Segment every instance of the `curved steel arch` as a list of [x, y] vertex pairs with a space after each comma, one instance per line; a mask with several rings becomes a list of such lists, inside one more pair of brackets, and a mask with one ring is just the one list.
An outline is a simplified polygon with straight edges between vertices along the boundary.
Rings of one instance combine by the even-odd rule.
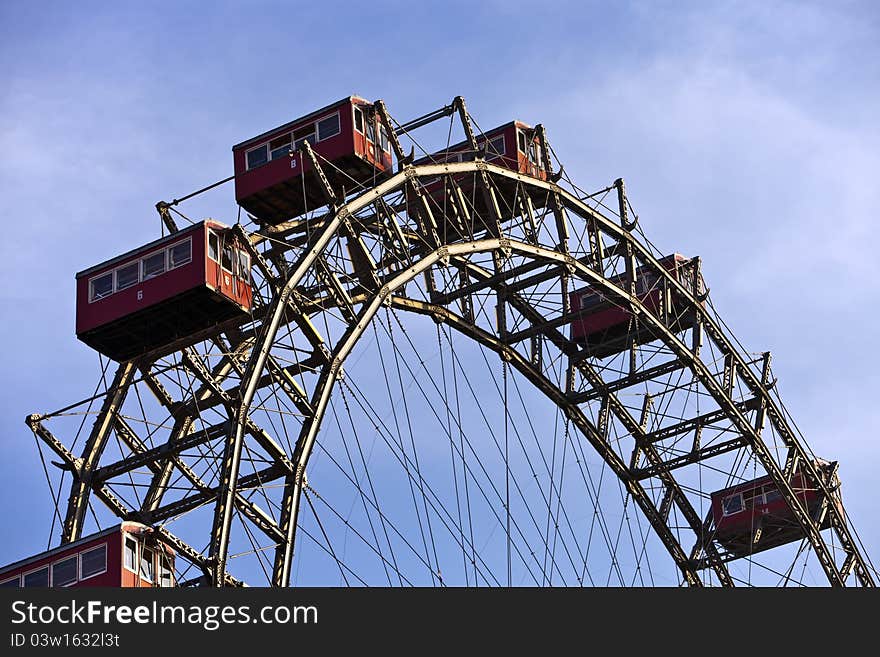
[[[495, 351], [517, 369], [548, 398], [561, 407], [579, 430], [625, 484], [677, 564], [689, 585], [702, 585], [693, 563], [666, 524], [639, 482], [629, 478], [627, 466], [607, 445], [597, 429], [576, 406], [567, 401], [564, 393], [548, 380], [515, 350], [502, 344], [497, 337], [466, 323], [464, 319], [441, 307], [393, 296], [393, 292], [443, 259], [458, 255], [516, 249], [542, 257], [555, 252], [496, 238], [446, 246], [432, 252], [387, 283], [369, 300], [364, 303], [362, 311], [331, 353], [331, 360], [322, 373], [311, 402], [315, 411], [301, 431], [293, 458], [296, 472], [285, 479], [285, 493], [281, 525], [288, 539], [277, 548], [273, 584], [280, 586], [288, 585], [299, 501], [302, 492], [303, 476], [338, 371], [378, 309], [385, 303], [440, 318], [464, 334]], [[716, 559], [713, 564], [721, 582], [733, 585], [724, 565]]]
[[[572, 318], [566, 295], [573, 277], [585, 281], [621, 307], [628, 308], [701, 384], [741, 435], [723, 448], [749, 450], [764, 467], [788, 503], [832, 585], [843, 585], [852, 571], [863, 585], [873, 585], [873, 578], [840, 510], [832, 503], [824, 509], [846, 555], [839, 566], [820, 533], [822, 520], [810, 516], [788, 482], [797, 467], [815, 479], [829, 500], [832, 495], [771, 394], [767, 366], [757, 374], [694, 294], [684, 287], [633, 234], [636, 222], [628, 220], [623, 181], [615, 182], [620, 202], [619, 226], [555, 183], [531, 178], [478, 159], [470, 162], [403, 166], [398, 173], [313, 222], [296, 261], [286, 268], [265, 261], [255, 248], [254, 259], [270, 286], [270, 303], [263, 308], [250, 335], [241, 338], [221, 365], [208, 372], [195, 355], [184, 350], [181, 360], [205, 385], [189, 400], [174, 401], [149, 372], [156, 360], [122, 364], [80, 458], [75, 457], [32, 415], [27, 423], [63, 460], [74, 476], [63, 540], [79, 537], [91, 490], [119, 516], [155, 522], [214, 501], [214, 518], [207, 558], [177, 540], [178, 549], [207, 574], [214, 585], [228, 584], [227, 565], [233, 509], [238, 510], [276, 543], [272, 584], [288, 585], [305, 471], [340, 367], [377, 311], [384, 305], [431, 316], [490, 349], [513, 366], [564, 413], [620, 479], [655, 531], [688, 584], [701, 585], [700, 569], [709, 566], [723, 585], [733, 585], [723, 558], [707, 535], [708, 523], [701, 518], [672, 474], [675, 466], [655, 448], [656, 437], [618, 400], [616, 383], [608, 384], [590, 361], [558, 329]], [[285, 391], [303, 412], [304, 421], [291, 454], [251, 421], [251, 408], [257, 391], [269, 381], [284, 387], [283, 368], [273, 361], [272, 350], [280, 326], [295, 322], [307, 334], [314, 301], [303, 298], [299, 286], [325, 264], [322, 254], [334, 240], [369, 233], [373, 229], [357, 224], [356, 214], [395, 193], [410, 193], [420, 202], [415, 230], [408, 221], [396, 226], [397, 235], [420, 237], [424, 244], [392, 267], [372, 263], [373, 287], [348, 300], [347, 328], [331, 349], [311, 334], [318, 378], [311, 396], [287, 382]], [[589, 392], [561, 389], [513, 345], [502, 329], [491, 333], [447, 306], [469, 286], [492, 291], [530, 324], [526, 333], [548, 341], [571, 359], [570, 369], [590, 386]], [[467, 173], [475, 176], [494, 216], [497, 236], [442, 243], [422, 181], [441, 178], [460, 193], [456, 180]], [[136, 369], [176, 421], [165, 448], [150, 448], [131, 431], [122, 429], [117, 411]], [[532, 214], [531, 197], [543, 194], [555, 219], [557, 241], [551, 247], [504, 236], [494, 186], [506, 180], [521, 190], [525, 213]], [[216, 487], [198, 478], [176, 454], [206, 438], [189, 433], [200, 404], [223, 403], [230, 419], [212, 429], [212, 436], [226, 435]], [[548, 269], [541, 281], [558, 280], [562, 293], [562, 315], [549, 320], [514, 288], [501, 266], [512, 254]], [[687, 346], [662, 316], [655, 315], [635, 294], [636, 262], [662, 279], [665, 292], [685, 301], [695, 323], [692, 345]], [[407, 283], [445, 263], [462, 266], [475, 281], [427, 302], [397, 294]], [[153, 469], [153, 481], [140, 510], [131, 509], [114, 497], [107, 484], [112, 477], [144, 465]], [[637, 443], [630, 465], [609, 446], [602, 423], [592, 422], [578, 405], [582, 399], [601, 399], [605, 420], [613, 416]], [[284, 477], [282, 512], [278, 523], [239, 492], [242, 488]], [[249, 434], [275, 459], [272, 465], [256, 475], [239, 476], [242, 445]], [[591, 255], [578, 259], [568, 251], [568, 212], [584, 220]], [[132, 455], [115, 463], [98, 467], [111, 425], [125, 436]], [[170, 476], [177, 469], [193, 484], [196, 493], [176, 502], [161, 504]], [[789, 448], [785, 466], [779, 466], [760, 435], [767, 418]], [[704, 333], [720, 349], [726, 364], [723, 382], [699, 357]], [[684, 516], [695, 538], [690, 556], [666, 521], [673, 506]], [[602, 264], [610, 252], [625, 260], [626, 288], [620, 287]], [[750, 410], [732, 398], [732, 379], [741, 378], [756, 401]], [[645, 475], [659, 478], [666, 491], [659, 509], [641, 483]], [[254, 245], [298, 228], [294, 222], [250, 236]], [[497, 270], [486, 270], [468, 261], [474, 254], [491, 254]], [[239, 376], [238, 395], [225, 394], [220, 383], [228, 376]], [[615, 243], [603, 254], [603, 235]], [[637, 467], [642, 455], [649, 461], [648, 469]], [[708, 450], [693, 458], [712, 457]]]
[[[302, 478], [337, 371], [380, 304], [390, 293], [441, 260], [470, 252], [487, 251], [507, 252], [514, 250], [567, 267], [645, 320], [680, 358], [686, 360], [694, 373], [713, 394], [719, 404], [727, 408], [743, 434], [749, 437], [750, 445], [781, 491], [816, 551], [832, 584], [843, 584], [843, 580], [812, 519], [790, 486], [788, 478], [761, 441], [760, 434], [723, 390], [702, 362], [629, 291], [623, 290], [603, 276], [565, 253], [501, 238], [481, 242], [452, 244], [440, 247], [383, 286], [373, 298], [364, 300], [362, 310], [331, 354], [331, 360], [324, 368], [312, 399], [314, 414], [305, 424], [297, 441], [293, 459], [296, 470], [285, 479], [285, 499], [281, 524], [286, 539], [276, 551], [273, 584], [283, 585], [288, 582]], [[252, 373], [241, 402], [240, 413], [246, 415], [262, 366], [260, 354], [267, 354], [286, 305], [285, 295], [295, 288], [323, 247], [342, 226], [346, 217], [367, 203], [370, 196], [378, 196], [406, 184], [416, 177], [427, 179], [472, 172], [489, 173], [557, 194], [567, 207], [589, 215], [656, 270], [680, 296], [692, 302], [691, 310], [700, 317], [699, 322], [715, 335], [724, 338], [720, 328], [682, 284], [668, 273], [651, 253], [632, 238], [631, 229], [636, 225], [623, 219], [620, 228], [553, 183], [538, 181], [481, 161], [441, 165], [407, 166], [392, 179], [337, 211], [310, 245], [282, 290], [250, 369]], [[690, 560], [663, 523], [658, 522], [655, 509], [639, 486], [630, 480], [625, 465], [599, 451], [628, 487], [689, 583], [694, 584], [700, 581]], [[212, 545], [215, 552], [215, 581], [219, 582], [225, 565], [223, 546], [227, 541], [221, 512], [230, 508], [234, 487], [228, 487], [225, 504], [219, 506]], [[679, 505], [698, 537], [702, 522], [667, 472], [664, 481], [673, 491], [673, 501]], [[611, 393], [607, 397], [614, 413], [638, 436], [639, 424]], [[709, 561], [723, 583], [733, 584], [711, 543], [700, 546], [709, 554]], [[763, 384], [753, 378], [749, 380], [767, 408], [775, 405]], [[789, 445], [798, 452], [799, 462], [808, 469], [815, 467], [795, 439]], [[583, 360], [579, 367], [590, 374], [591, 383], [599, 388], [601, 380]], [[842, 518], [835, 522], [849, 545], [853, 544]], [[593, 428], [587, 432], [594, 447], [599, 449], [598, 432]], [[227, 444], [240, 444], [244, 426], [238, 421], [235, 440]], [[645, 452], [655, 465], [660, 459], [648, 445]], [[751, 372], [727, 340], [729, 352], [741, 359], [743, 372]], [[870, 576], [865, 565], [856, 560], [857, 572]], [[780, 421], [782, 416], [777, 409], [771, 416]], [[812, 475], [821, 482], [814, 469]]]

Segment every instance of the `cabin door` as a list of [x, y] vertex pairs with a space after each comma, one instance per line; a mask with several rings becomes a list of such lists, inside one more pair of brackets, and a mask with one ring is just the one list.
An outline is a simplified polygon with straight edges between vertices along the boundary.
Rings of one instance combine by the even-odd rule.
[[533, 177], [538, 177], [539, 147], [534, 140], [530, 140], [529, 147], [528, 158], [529, 164], [527, 174]]
[[237, 264], [236, 252], [231, 241], [228, 238], [223, 240], [221, 252], [221, 261], [219, 288], [223, 294], [231, 298], [237, 298], [237, 290], [235, 273]]

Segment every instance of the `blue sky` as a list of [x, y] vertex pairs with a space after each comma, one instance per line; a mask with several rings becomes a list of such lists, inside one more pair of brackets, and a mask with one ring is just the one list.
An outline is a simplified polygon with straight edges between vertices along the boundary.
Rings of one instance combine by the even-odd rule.
[[[459, 93], [485, 128], [513, 118], [543, 124], [569, 175], [585, 189], [599, 188], [622, 175], [645, 231], [662, 250], [702, 255], [716, 306], [749, 351], [772, 350], [782, 395], [815, 452], [840, 461], [845, 503], [875, 562], [880, 558], [880, 526], [874, 506], [880, 415], [876, 401], [880, 360], [872, 346], [878, 319], [878, 246], [873, 224], [880, 197], [875, 177], [880, 168], [880, 11], [875, 3], [703, 2], [566, 3], [472, 2], [283, 3], [273, 2], [35, 3], [8, 1], [0, 4], [0, 148], [0, 186], [5, 228], [0, 261], [4, 395], [0, 402], [1, 516], [10, 531], [0, 550], [0, 562], [8, 562], [45, 546], [50, 501], [32, 436], [21, 421], [28, 412], [52, 410], [88, 395], [96, 381], [98, 358], [74, 339], [74, 272], [156, 237], [159, 225], [153, 206], [231, 174], [231, 144], [349, 94], [384, 99], [400, 121], [440, 106]], [[231, 187], [189, 208], [194, 215], [235, 220]]]

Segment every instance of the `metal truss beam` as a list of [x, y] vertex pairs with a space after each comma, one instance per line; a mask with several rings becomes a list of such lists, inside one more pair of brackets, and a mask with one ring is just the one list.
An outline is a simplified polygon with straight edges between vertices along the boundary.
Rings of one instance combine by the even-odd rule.
[[[715, 423], [727, 418], [726, 412], [720, 409], [708, 413], [657, 429], [653, 431], [645, 433], [641, 439], [647, 443], [653, 443], [669, 439], [670, 438], [708, 427]], [[736, 407], [743, 411], [752, 410], [756, 404], [755, 400], [747, 400], [749, 401], [736, 402]]]
[[[832, 493], [770, 392], [768, 358], [760, 376], [742, 356], [704, 306], [633, 236], [623, 180], [616, 181], [620, 223], [610, 220], [555, 183], [544, 130], [538, 133], [548, 181], [539, 180], [483, 161], [414, 166], [403, 158], [384, 105], [376, 106], [392, 136], [401, 169], [394, 176], [312, 222], [288, 222], [245, 240], [252, 247], [269, 236], [282, 262], [275, 278], [262, 258], [253, 257], [274, 295], [254, 316], [254, 329], [239, 334], [238, 356], [248, 355], [246, 365], [229, 356], [210, 372], [195, 355], [185, 352], [181, 363], [203, 384], [191, 399], [174, 402], [155, 374], [144, 369], [144, 381], [176, 420], [167, 444], [150, 450], [117, 413], [132, 379], [133, 363], [121, 365], [80, 458], [73, 455], [32, 415], [27, 423], [75, 475], [62, 540], [78, 538], [91, 491], [119, 517], [144, 517], [159, 522], [214, 502], [214, 518], [207, 558], [181, 543], [180, 550], [218, 586], [231, 583], [226, 570], [232, 513], [237, 508], [276, 543], [273, 584], [288, 585], [306, 467], [342, 364], [382, 304], [433, 317], [497, 353], [559, 407], [623, 483], [690, 585], [702, 585], [697, 569], [709, 564], [723, 584], [733, 584], [710, 539], [711, 518], [701, 519], [671, 473], [676, 469], [734, 449], [750, 448], [785, 498], [833, 586], [843, 585], [852, 572], [864, 586], [875, 584], [837, 504], [826, 504], [822, 511], [839, 538], [845, 557], [840, 569], [820, 534], [822, 519], [811, 517], [790, 487], [791, 473], [800, 468], [830, 501]], [[629, 373], [609, 382], [587, 353], [557, 329], [574, 318], [567, 305], [570, 278], [579, 277], [625, 309], [674, 353], [674, 360], [638, 371], [632, 344]], [[623, 389], [687, 368], [715, 401], [719, 410], [648, 432], [649, 398], [638, 421], [615, 395]], [[454, 181], [461, 173], [477, 176], [489, 217], [484, 227], [493, 237], [443, 245], [422, 181], [440, 177], [451, 183], [455, 215], [471, 224], [475, 220]], [[272, 384], [288, 396], [304, 420], [291, 456], [248, 416], [258, 389]], [[350, 253], [353, 272], [334, 271], [324, 251], [335, 240], [352, 236], [356, 214], [372, 208], [376, 211], [374, 228], [359, 227], [391, 240], [395, 258], [373, 262], [362, 240], [358, 257]], [[694, 321], [691, 346], [685, 346], [663, 309], [655, 315], [634, 294], [639, 266], [654, 270], [665, 294], [684, 301]], [[217, 484], [209, 487], [177, 458], [181, 451], [204, 443], [208, 434], [225, 439]], [[133, 512], [115, 497], [105, 482], [144, 464], [154, 473], [142, 510]], [[283, 367], [270, 353], [280, 327], [293, 321], [314, 348], [311, 358]], [[661, 441], [728, 419], [735, 438], [701, 447], [696, 439], [691, 450], [671, 457]], [[527, 214], [525, 243], [502, 237], [502, 214], [495, 190], [512, 184], [518, 191], [514, 204]], [[562, 315], [549, 321], [519, 293], [558, 277], [562, 300]], [[284, 477], [281, 520], [278, 524], [244, 497], [244, 492]], [[331, 307], [342, 311], [349, 326], [331, 350], [311, 324], [309, 315]], [[556, 221], [556, 245], [540, 247], [530, 194], [544, 194]], [[541, 372], [541, 345], [546, 341], [568, 357], [569, 375], [562, 389]], [[483, 290], [495, 291], [498, 335], [473, 324], [472, 295]], [[274, 462], [269, 468], [243, 476], [239, 473], [244, 436], [249, 433]], [[568, 213], [584, 218], [590, 238], [590, 256], [576, 259], [569, 254]], [[613, 416], [636, 442], [631, 464], [626, 463], [609, 442], [608, 427]], [[676, 506], [700, 540], [688, 557], [668, 518]], [[433, 267], [450, 261], [459, 270], [461, 285], [445, 292], [434, 289]], [[118, 463], [97, 467], [112, 428], [132, 453]], [[162, 505], [173, 469], [180, 469], [196, 489], [192, 494]], [[788, 449], [787, 463], [781, 468], [760, 435], [767, 418]], [[198, 433], [191, 429], [202, 410], [223, 404], [231, 420]], [[703, 337], [708, 336], [726, 361], [723, 375], [712, 372], [698, 357]], [[627, 273], [623, 288], [604, 275], [602, 262], [616, 255], [624, 258]], [[405, 284], [421, 274], [431, 294], [430, 303], [405, 297]], [[445, 115], [458, 111], [472, 149], [478, 147], [463, 100], [457, 97]], [[397, 209], [413, 208], [419, 231], [405, 225], [384, 200], [393, 193]], [[660, 478], [664, 491], [658, 506], [639, 481]], [[601, 400], [600, 424], [594, 426], [578, 405]], [[508, 334], [507, 307], [516, 311], [531, 326]], [[306, 298], [312, 293], [299, 287], [309, 274], [316, 274], [323, 299]], [[318, 375], [311, 395], [293, 378], [302, 371]], [[467, 260], [476, 253], [491, 253], [492, 272]], [[743, 384], [752, 397], [744, 403], [731, 399], [737, 381]], [[241, 377], [239, 387], [225, 391], [221, 383], [233, 371]], [[591, 389], [573, 392], [574, 373], [580, 373]], [[527, 263], [504, 269], [511, 255], [527, 259]], [[530, 353], [525, 357], [512, 344], [527, 340]], [[448, 305], [458, 301], [463, 314], [451, 313]], [[295, 231], [304, 233], [279, 246], [281, 240]], [[284, 250], [297, 254], [292, 265], [282, 255]], [[647, 466], [638, 468], [640, 454], [647, 457]], [[328, 202], [339, 202], [329, 189]]]
[[109, 434], [115, 423], [117, 413], [123, 402], [137, 370], [135, 362], [126, 362], [119, 366], [83, 450], [82, 456], [73, 472], [74, 481], [69, 498], [62, 534], [62, 544], [78, 540], [81, 536], [89, 499], [92, 477], [106, 445]]
[[[662, 364], [650, 367], [605, 383], [605, 390], [615, 393], [639, 384], [654, 380], [676, 371], [686, 368], [686, 364], [678, 358], [674, 358]], [[571, 402], [578, 404], [591, 402], [601, 398], [602, 392], [592, 389], [569, 394]], [[578, 355], [572, 359], [572, 365], [577, 365], [585, 359], [580, 356], [585, 353], [580, 351]]]
[[[331, 367], [323, 372], [313, 398], [316, 411], [314, 420], [304, 425], [294, 456], [298, 472], [286, 479], [281, 525], [291, 539], [280, 544], [277, 552], [273, 581], [277, 584], [285, 582], [289, 577], [289, 567], [294, 539], [299, 497], [301, 493], [304, 469], [320, 424], [320, 420], [331, 390], [335, 373], [376, 310], [390, 292], [428, 269], [438, 261], [459, 254], [493, 251], [509, 247], [508, 240], [490, 239], [470, 243], [451, 245], [437, 250], [384, 286], [373, 301], [365, 306], [358, 322], [349, 327], [335, 351]], [[629, 477], [627, 467], [606, 443], [577, 408], [568, 404], [564, 393], [554, 387], [556, 402], [568, 409], [568, 414], [596, 447], [612, 464], [615, 469], [669, 550], [688, 582], [693, 585], [701, 585], [701, 581], [686, 555], [644, 490]], [[229, 538], [223, 534], [222, 510], [215, 513], [214, 541], [221, 558], [214, 558], [215, 569], [225, 563], [224, 544]], [[317, 250], [313, 249], [310, 258], [303, 258], [298, 268], [299, 277], [295, 274], [288, 281], [284, 289], [293, 288], [317, 256]], [[265, 334], [263, 350], [268, 351], [268, 345], [275, 336], [271, 325]], [[518, 359], [518, 353], [506, 347], [505, 354], [514, 360]], [[257, 373], [263, 364], [258, 361], [252, 371]], [[316, 243], [325, 239], [326, 232], [315, 238]], [[249, 403], [247, 389], [243, 398]], [[532, 365], [523, 360], [529, 370]], [[273, 320], [278, 317], [277, 308]]]
[[163, 461], [167, 460], [171, 461], [182, 452], [199, 446], [223, 436], [229, 423], [225, 421], [200, 430], [185, 433], [172, 431], [172, 435], [167, 442], [156, 447], [148, 448], [142, 443], [140, 447], [132, 448], [132, 454], [118, 461], [95, 470], [93, 479], [102, 483], [138, 468], [153, 464], [157, 471], [161, 470]]
[[[650, 442], [645, 439], [645, 431], [613, 393], [607, 392], [604, 387], [604, 382], [595, 369], [584, 360], [575, 367], [586, 377], [592, 389], [602, 392], [603, 408], [610, 409], [634, 438], [640, 449], [647, 455], [653, 466], [658, 467], [662, 464], [662, 458]], [[496, 284], [496, 288], [523, 317], [540, 329], [541, 333], [564, 353], [571, 353], [571, 342], [544, 319], [542, 314], [523, 298], [519, 295], [510, 293], [504, 284]], [[661, 470], [659, 475], [667, 489], [672, 491], [676, 502], [697, 537], [702, 525], [702, 521], [681, 488], [669, 473]], [[725, 585], [732, 586], [733, 582], [720, 560], [714, 558], [714, 566], [720, 580]], [[475, 265], [471, 265], [470, 269], [478, 277], [486, 277], [490, 273]], [[537, 248], [521, 243], [517, 246], [527, 253]], [[709, 546], [710, 559], [718, 556], [714, 552], [714, 547]], [[576, 260], [568, 256], [569, 261]], [[599, 435], [606, 435], [602, 430]], [[585, 265], [578, 263], [585, 269]]]
[[[571, 263], [576, 267], [605, 293], [624, 303], [630, 304], [674, 352], [680, 358], [688, 362], [690, 368], [721, 408], [725, 410], [742, 434], [749, 437], [750, 446], [780, 491], [812, 545], [832, 585], [843, 585], [842, 579], [830, 552], [819, 534], [819, 530], [806, 511], [768, 449], [750, 422], [725, 392], [723, 385], [719, 384], [703, 362], [696, 358], [674, 333], [670, 331], [634, 296], [586, 268], [582, 268], [576, 263]], [[563, 256], [552, 251], [523, 244], [522, 251], [527, 253], [539, 250], [535, 255], [553, 260], [564, 260]], [[690, 293], [681, 288], [683, 298], [690, 299], [697, 312], [704, 313], [703, 309]], [[681, 287], [657, 262], [657, 273], [664, 275], [675, 285]], [[756, 381], [756, 393], [768, 396], [765, 387]], [[714, 321], [706, 314], [703, 319], [704, 326], [708, 327]], [[818, 474], [815, 480], [820, 488], [825, 486]], [[740, 370], [748, 370], [744, 365]]]
[[[224, 490], [219, 485], [195, 492], [180, 499], [168, 503], [152, 511], [148, 515], [140, 517], [148, 518], [150, 522], [162, 522], [196, 509], [212, 501]], [[242, 475], [236, 483], [236, 491], [245, 491], [276, 480], [284, 475], [285, 471], [277, 465], [273, 465], [247, 475]], [[231, 503], [235, 505], [235, 497]], [[273, 535], [278, 535], [273, 529]]]
[[747, 440], [740, 436], [729, 440], [706, 446], [700, 449], [691, 451], [672, 458], [665, 458], [658, 464], [643, 468], [637, 468], [632, 471], [633, 477], [640, 481], [651, 478], [656, 477], [682, 467], [703, 461], [715, 456], [748, 446]]
[[628, 467], [612, 448], [598, 428], [593, 425], [578, 407], [567, 400], [565, 394], [541, 374], [535, 371], [531, 363], [516, 351], [500, 342], [496, 337], [469, 323], [446, 308], [411, 299], [393, 298], [393, 305], [404, 310], [421, 313], [448, 324], [453, 328], [496, 352], [563, 410], [574, 425], [621, 480], [678, 566], [690, 586], [703, 586], [691, 560], [687, 557], [677, 539], [645, 490], [639, 483], [631, 478]]
[[[584, 217], [595, 222], [600, 230], [628, 243], [641, 262], [650, 266], [665, 282], [669, 289], [691, 302], [691, 309], [698, 317], [698, 324], [713, 340], [724, 356], [730, 354], [740, 376], [753, 396], [766, 401], [766, 412], [776, 431], [801, 460], [803, 468], [825, 497], [832, 495], [817, 469], [786, 420], [784, 414], [770, 395], [766, 387], [733, 346], [720, 327], [688, 290], [667, 271], [647, 249], [637, 241], [628, 239], [625, 231], [570, 193], [558, 187], [555, 183], [532, 179], [525, 179], [522, 175], [494, 165], [486, 165], [488, 171], [494, 175], [521, 181], [529, 187], [559, 193], [564, 205]], [[847, 555], [854, 554], [856, 574], [863, 586], [875, 586], [873, 575], [858, 550], [845, 519], [833, 505], [830, 511], [831, 522]], [[842, 584], [842, 579], [833, 559], [821, 539], [815, 526], [804, 511], [791, 508], [809, 539], [832, 584]], [[796, 497], [790, 494], [790, 487], [772, 456], [758, 439], [757, 456], [791, 507], [800, 507]], [[595, 284], [610, 292], [612, 286], [607, 281], [595, 280]], [[702, 378], [712, 376], [699, 360]], [[685, 350], [683, 356], [695, 363], [694, 355]], [[645, 310], [636, 299], [630, 299], [639, 308]], [[747, 434], [754, 439], [757, 434], [751, 429]], [[456, 166], [464, 169], [467, 162]], [[620, 300], [626, 300], [626, 295], [619, 295]], [[711, 388], [718, 394], [717, 386]], [[740, 414], [737, 420], [744, 421]], [[433, 172], [424, 171], [425, 176]]]
[[[623, 243], [631, 255], [629, 257], [631, 260], [641, 248], [638, 244], [631, 240], [625, 235], [612, 229], [612, 225], [602, 217], [593, 216], [592, 218], [599, 224], [606, 223], [601, 227], [616, 233], [618, 237], [618, 243]], [[467, 167], [465, 163], [461, 165], [444, 165], [440, 167], [435, 166], [419, 167], [419, 175], [430, 175], [434, 173], [438, 174], [442, 173], [447, 175], [460, 169], [464, 171]], [[642, 260], [646, 260], [653, 263], [661, 273], [662, 275], [671, 280], [669, 276], [650, 254], [646, 252], [638, 253]], [[585, 207], [576, 199], [570, 198], [566, 199], [563, 190], [558, 190], [562, 194], [565, 201], [581, 210], [585, 210], [590, 214], [594, 215], [598, 214]], [[645, 310], [638, 301], [630, 294], [623, 293], [618, 295], [622, 301], [629, 301], [635, 309]], [[678, 287], [680, 293], [686, 293], [677, 281], [672, 280], [671, 285], [669, 279], [663, 283], [668, 289]], [[512, 177], [509, 172], [500, 170], [496, 171], [492, 169], [491, 165], [485, 165], [488, 171], [509, 177]], [[711, 318], [700, 316], [698, 322], [701, 328], [706, 324], [711, 324]], [[602, 281], [601, 276], [597, 278], [594, 277], [594, 282], [605, 287], [609, 287], [602, 284], [607, 281]], [[567, 266], [571, 266], [575, 265], [570, 257], [564, 261]], [[563, 260], [558, 253], [554, 253], [553, 259], [557, 261]], [[687, 362], [687, 353], [679, 353], [678, 356]], [[660, 335], [666, 337], [663, 333], [668, 333], [668, 330], [661, 326]], [[552, 191], [556, 192], [551, 182], [547, 187]], [[696, 314], [701, 315], [699, 308]], [[630, 288], [634, 281], [630, 280]], [[589, 280], [590, 276], [584, 276]], [[649, 324], [654, 324], [654, 322], [649, 322]], [[615, 291], [620, 292], [619, 288]]]
[[[63, 461], [62, 465], [66, 470], [75, 471], [81, 467], [81, 459], [76, 458], [43, 424], [41, 417], [37, 415], [31, 415], [26, 418], [26, 422], [36, 436], [51, 448]], [[178, 554], [201, 570], [207, 575], [209, 571], [207, 559], [203, 555], [165, 528], [156, 529], [164, 541], [174, 548]], [[93, 481], [91, 486], [96, 496], [118, 517], [123, 520], [131, 519], [136, 514], [117, 498], [106, 485]], [[224, 584], [228, 586], [242, 586], [241, 582], [226, 573], [223, 578]]]

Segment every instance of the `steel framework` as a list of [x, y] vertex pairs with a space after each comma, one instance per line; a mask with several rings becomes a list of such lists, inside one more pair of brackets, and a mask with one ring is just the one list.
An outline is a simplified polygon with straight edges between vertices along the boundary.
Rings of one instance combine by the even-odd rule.
[[[399, 165], [396, 174], [340, 196], [324, 180], [327, 206], [281, 225], [234, 228], [250, 244], [257, 295], [251, 320], [206, 342], [122, 363], [102, 391], [84, 402], [94, 421], [77, 453], [64, 446], [50, 428], [50, 420], [74, 409], [27, 417], [27, 425], [59, 458], [72, 479], [61, 531], [62, 543], [81, 537], [93, 496], [118, 517], [153, 525], [212, 586], [240, 583], [227, 571], [237, 522], [248, 535], [259, 534], [275, 554], [265, 580], [275, 586], [289, 585], [304, 500], [321, 499], [305, 477], [334, 392], [345, 378], [345, 362], [379, 315], [418, 314], [496, 354], [506, 373], [519, 375], [564, 415], [566, 426], [600, 457], [671, 558], [684, 584], [736, 584], [728, 565], [735, 558], [715, 542], [705, 500], [712, 484], [695, 479], [694, 471], [719, 473], [721, 484], [740, 479], [744, 462], [771, 476], [803, 531], [803, 545], [831, 585], [874, 585], [874, 574], [840, 505], [826, 503], [817, 515], [809, 512], [788, 483], [797, 468], [815, 478], [827, 500], [839, 499], [840, 491], [827, 489], [811, 455], [777, 396], [768, 353], [755, 358], [746, 354], [724, 327], [696, 281], [688, 286], [671, 275], [642, 237], [622, 180], [586, 196], [553, 169], [553, 154], [541, 125], [536, 128], [548, 181], [522, 175], [481, 158], [472, 119], [460, 97], [448, 106], [402, 126], [393, 121], [382, 101], [375, 102], [375, 119], [386, 127]], [[567, 336], [565, 328], [574, 318], [568, 293], [587, 284], [599, 290], [608, 302], [632, 312], [631, 333], [649, 331], [652, 342], [629, 340], [619, 355], [599, 359]], [[440, 116], [457, 118], [476, 155], [470, 161], [413, 165], [400, 141]], [[199, 509], [206, 545], [198, 549], [174, 535], [166, 525]], [[655, 275], [663, 301], [656, 311], [643, 304], [635, 290], [644, 271]], [[283, 400], [285, 426], [266, 421], [267, 399]], [[305, 154], [319, 173], [328, 166], [305, 143]], [[157, 206], [168, 230], [177, 230], [166, 202]], [[462, 551], [477, 552], [462, 530]], [[551, 469], [550, 497], [561, 495]], [[427, 190], [441, 180], [443, 195]], [[512, 532], [508, 500], [508, 554]], [[386, 522], [378, 506], [370, 511]]]

